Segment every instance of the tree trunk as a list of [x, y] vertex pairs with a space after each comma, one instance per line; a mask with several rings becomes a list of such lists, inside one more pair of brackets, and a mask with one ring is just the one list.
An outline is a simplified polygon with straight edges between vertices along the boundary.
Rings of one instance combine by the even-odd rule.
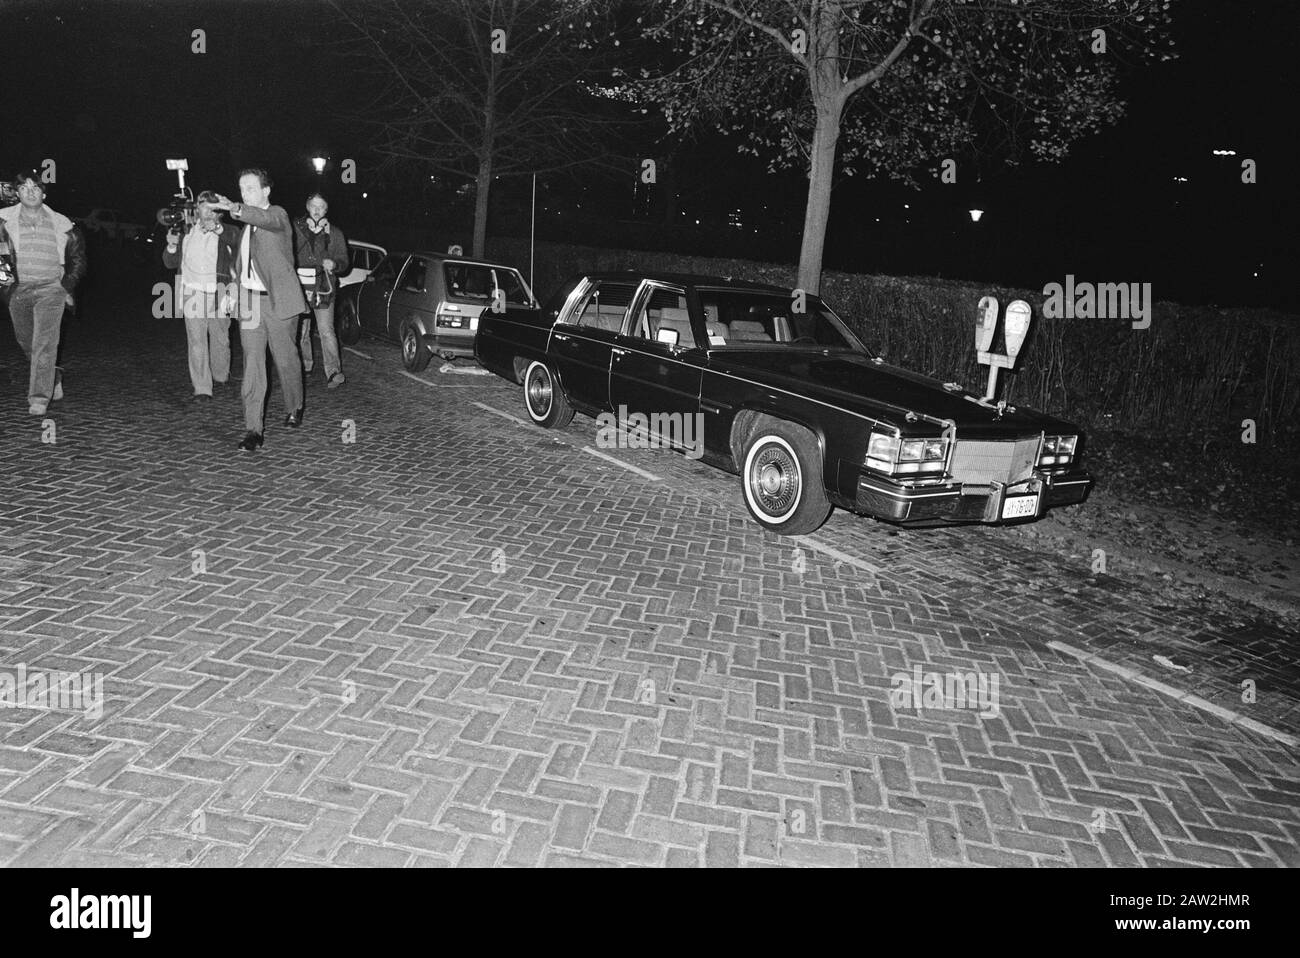
[[487, 85], [484, 98], [484, 122], [479, 152], [479, 162], [476, 180], [475, 213], [472, 256], [481, 259], [485, 258], [485, 250], [495, 143], [495, 100], [496, 58], [491, 57]]
[[480, 155], [476, 184], [476, 189], [472, 255], [479, 259], [485, 258], [487, 223], [493, 166], [491, 152]]
[[817, 116], [810, 158], [809, 181], [806, 208], [796, 286], [809, 294], [819, 293], [826, 231], [828, 225], [833, 177], [842, 108], [839, 103], [817, 105]]

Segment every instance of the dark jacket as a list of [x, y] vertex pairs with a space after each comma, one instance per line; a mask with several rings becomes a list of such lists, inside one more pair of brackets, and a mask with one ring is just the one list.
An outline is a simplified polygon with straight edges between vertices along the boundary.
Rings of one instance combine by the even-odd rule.
[[[334, 263], [334, 269], [326, 284], [319, 284], [321, 295], [319, 304], [322, 308], [331, 305], [338, 286], [338, 279], [350, 272], [349, 251], [344, 233], [336, 226], [331, 223], [326, 231], [314, 234], [308, 227], [308, 218], [304, 216], [294, 221], [294, 230], [296, 261], [298, 268], [315, 268], [319, 272], [324, 270], [323, 261], [330, 258]], [[325, 292], [326, 285], [329, 291]]]
[[[45, 205], [44, 209], [52, 216], [60, 256], [64, 272], [61, 283], [68, 293], [73, 294], [86, 273], [87, 265], [84, 238], [80, 229], [67, 217]], [[22, 283], [22, 277], [17, 272], [17, 253], [19, 242], [18, 218], [22, 205], [15, 205], [0, 210], [0, 229], [7, 235], [10, 250], [13, 255], [13, 265], [17, 281], [15, 286]]]
[[3, 220], [0, 220], [0, 299], [6, 302], [10, 287], [16, 283], [16, 262], [12, 247], [9, 242]]
[[[269, 318], [279, 320], [295, 319], [308, 308], [294, 266], [293, 239], [293, 227], [285, 210], [281, 207], [272, 205], [265, 210], [240, 204], [232, 212], [232, 216], [246, 224], [251, 231], [250, 249], [254, 267], [269, 293]], [[245, 267], [241, 258], [236, 256], [236, 271], [240, 284]]]
[[[235, 278], [235, 268], [240, 246], [243, 227], [239, 224], [223, 221], [218, 239], [216, 274], [217, 283], [230, 284]], [[180, 270], [182, 262], [185, 245], [200, 227], [195, 225], [182, 238], [175, 253], [169, 253], [164, 246], [162, 257], [164, 265], [169, 269]]]

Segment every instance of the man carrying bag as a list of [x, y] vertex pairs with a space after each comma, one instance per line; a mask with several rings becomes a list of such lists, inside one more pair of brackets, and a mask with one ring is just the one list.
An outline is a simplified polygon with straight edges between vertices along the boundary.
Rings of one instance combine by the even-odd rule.
[[306, 203], [307, 214], [294, 222], [294, 234], [297, 270], [310, 311], [301, 321], [300, 348], [304, 372], [310, 374], [314, 366], [311, 332], [313, 314], [321, 343], [322, 358], [327, 387], [334, 388], [346, 381], [341, 369], [341, 355], [334, 322], [334, 303], [338, 286], [338, 279], [349, 271], [349, 252], [344, 234], [326, 218], [328, 204], [320, 194], [313, 194]]

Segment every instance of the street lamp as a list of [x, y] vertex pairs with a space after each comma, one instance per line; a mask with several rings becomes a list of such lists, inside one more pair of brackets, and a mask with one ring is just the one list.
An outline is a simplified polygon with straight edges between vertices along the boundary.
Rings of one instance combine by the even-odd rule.
[[327, 163], [327, 158], [320, 156], [312, 158], [311, 162], [316, 173], [321, 174], [323, 173]]
[[969, 213], [972, 223], [978, 223], [984, 212], [982, 209], [970, 209]]

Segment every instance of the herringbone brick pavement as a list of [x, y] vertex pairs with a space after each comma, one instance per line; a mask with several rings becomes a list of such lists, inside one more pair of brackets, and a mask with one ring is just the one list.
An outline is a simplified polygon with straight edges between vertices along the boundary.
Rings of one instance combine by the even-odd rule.
[[[0, 708], [0, 863], [19, 866], [190, 863], [200, 865], [1292, 865], [1300, 863], [1300, 778], [1293, 749], [1047, 645], [1058, 640], [1152, 674], [1151, 649], [1174, 649], [1195, 665], [1202, 696], [1226, 703], [1238, 669], [1261, 675], [1260, 700], [1279, 721], [1293, 714], [1294, 664], [1287, 649], [1234, 650], [1212, 622], [1089, 572], [1086, 559], [1031, 555], [994, 529], [901, 532], [838, 513], [823, 531], [798, 542], [764, 534], [746, 517], [734, 479], [666, 452], [605, 451], [654, 475], [640, 475], [583, 452], [595, 432], [582, 416], [557, 436], [512, 423], [491, 410], [519, 415], [518, 389], [496, 379], [428, 373], [423, 384], [400, 374], [394, 348], [367, 340], [345, 357], [350, 381], [337, 392], [311, 386], [304, 428], [289, 432], [273, 395], [265, 449], [241, 457], [237, 384], [206, 408], [189, 405], [182, 330], [149, 320], [82, 331], [68, 373], [68, 398], [54, 407], [55, 443], [22, 407], [24, 370], [11, 340], [0, 347], [0, 670], [86, 670], [104, 676], [104, 714]], [[927, 673], [978, 670], [1000, 678], [999, 713], [890, 707], [891, 678], [919, 667]]]

